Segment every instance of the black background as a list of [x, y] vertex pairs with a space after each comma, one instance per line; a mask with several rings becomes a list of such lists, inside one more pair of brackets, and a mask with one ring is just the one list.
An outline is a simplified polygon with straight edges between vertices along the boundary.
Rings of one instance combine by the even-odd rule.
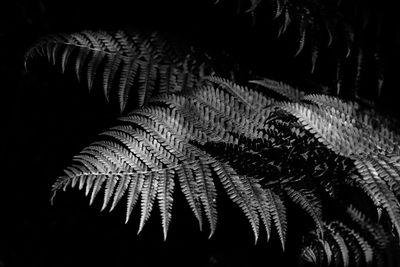
[[242, 12], [237, 13], [237, 4], [226, 0], [216, 4], [211, 0], [189, 1], [179, 0], [161, 1], [152, 0], [138, 1], [81, 1], [21, 0], [2, 4], [0, 22], [0, 66], [2, 114], [2, 132], [6, 134], [2, 139], [2, 171], [0, 186], [0, 225], [0, 266], [161, 266], [288, 266], [297, 262], [298, 248], [301, 240], [295, 226], [302, 223], [295, 213], [289, 214], [288, 250], [283, 254], [275, 231], [268, 243], [264, 231], [256, 245], [250, 227], [238, 208], [219, 189], [219, 219], [216, 234], [209, 240], [207, 228], [200, 232], [194, 218], [177, 185], [172, 220], [167, 241], [163, 241], [162, 231], [157, 204], [141, 235], [136, 235], [140, 211], [138, 206], [129, 223], [124, 225], [125, 208], [120, 204], [114, 212], [100, 211], [101, 201], [99, 197], [91, 208], [83, 193], [74, 189], [61, 193], [56, 197], [54, 207], [49, 204], [51, 186], [71, 158], [93, 139], [96, 134], [112, 125], [115, 113], [96, 92], [89, 95], [83, 84], [79, 84], [71, 75], [61, 75], [59, 69], [46, 66], [26, 73], [23, 66], [23, 56], [27, 48], [38, 38], [46, 34], [87, 30], [115, 30], [127, 28], [154, 29], [168, 33], [176, 38], [214, 54], [230, 53], [243, 69], [250, 69], [260, 75], [289, 80], [305, 81], [310, 78], [308, 62], [301, 57], [293, 58], [297, 46], [289, 35], [276, 40], [277, 27], [267, 13], [253, 24], [251, 14]]

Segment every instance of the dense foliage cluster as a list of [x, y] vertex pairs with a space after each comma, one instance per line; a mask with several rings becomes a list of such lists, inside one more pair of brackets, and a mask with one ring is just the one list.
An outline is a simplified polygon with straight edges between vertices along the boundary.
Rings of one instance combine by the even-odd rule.
[[[304, 213], [304, 219], [311, 219], [304, 240], [303, 259], [323, 267], [333, 263], [337, 266], [396, 266], [400, 261], [398, 257], [398, 238], [400, 231], [400, 138], [395, 121], [359, 104], [323, 94], [307, 94], [285, 83], [264, 79], [253, 80], [249, 86], [242, 86], [232, 81], [214, 75], [212, 66], [171, 52], [171, 48], [155, 33], [145, 37], [136, 33], [116, 32], [86, 32], [49, 36], [36, 43], [27, 53], [26, 60], [38, 57], [46, 57], [55, 64], [61, 64], [62, 72], [70, 67], [74, 68], [78, 79], [85, 75], [89, 90], [96, 81], [101, 82], [107, 101], [114, 95], [123, 113], [115, 126], [101, 133], [96, 140], [74, 157], [71, 164], [53, 186], [54, 193], [69, 186], [76, 187], [91, 195], [91, 204], [100, 191], [103, 195], [103, 207], [112, 209], [126, 196], [126, 222], [130, 217], [134, 207], [139, 202], [141, 210], [139, 232], [142, 230], [157, 201], [165, 239], [173, 213], [174, 195], [178, 184], [201, 228], [205, 216], [211, 235], [216, 231], [218, 210], [217, 206], [218, 182], [232, 201], [238, 205], [247, 218], [257, 241], [260, 227], [264, 228], [268, 238], [277, 233], [283, 249], [293, 223], [288, 219], [289, 205], [296, 204]], [[277, 0], [277, 17], [289, 14], [291, 5]], [[366, 200], [363, 206], [354, 200], [359, 197]], [[135, 101], [130, 110], [126, 108], [128, 101]]]

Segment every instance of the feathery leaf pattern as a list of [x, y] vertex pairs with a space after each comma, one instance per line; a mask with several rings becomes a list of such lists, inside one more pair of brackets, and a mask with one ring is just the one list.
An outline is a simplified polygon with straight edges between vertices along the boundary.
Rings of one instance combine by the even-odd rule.
[[[180, 58], [157, 33], [147, 34], [142, 33], [119, 31], [115, 32], [93, 31], [85, 31], [78, 33], [50, 35], [39, 40], [27, 51], [25, 58], [26, 68], [30, 59], [37, 57], [47, 57], [52, 64], [60, 63], [62, 72], [65, 72], [69, 64], [74, 66], [76, 76], [79, 81], [85, 78], [89, 91], [96, 82], [97, 78], [101, 78], [105, 97], [108, 102], [112, 93], [116, 92], [121, 113], [125, 110], [128, 101], [132, 96], [134, 107], [141, 107], [150, 97], [154, 93], [156, 83], [161, 84], [157, 91], [163, 93], [190, 89], [202, 81], [203, 72], [211, 73], [211, 70], [201, 63], [195, 63], [195, 59], [190, 57]], [[190, 80], [183, 87], [182, 79]]]

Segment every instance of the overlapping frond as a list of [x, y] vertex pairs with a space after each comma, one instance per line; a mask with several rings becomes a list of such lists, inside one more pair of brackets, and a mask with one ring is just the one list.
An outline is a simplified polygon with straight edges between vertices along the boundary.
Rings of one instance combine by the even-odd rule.
[[[274, 82], [274, 89], [288, 95], [292, 102], [280, 101], [266, 96], [263, 90], [255, 90], [218, 77], [206, 77], [208, 85], [180, 93], [160, 95], [151, 99], [146, 107], [135, 110], [120, 118], [118, 125], [100, 134], [101, 141], [96, 141], [81, 151], [53, 186], [54, 193], [69, 186], [85, 189], [92, 203], [99, 192], [104, 192], [102, 210], [108, 207], [112, 209], [126, 196], [126, 222], [129, 218], [136, 204], [141, 203], [139, 233], [149, 218], [155, 204], [159, 207], [163, 232], [166, 239], [172, 216], [174, 193], [178, 184], [202, 230], [204, 217], [208, 224], [211, 236], [215, 231], [218, 222], [217, 199], [219, 194], [216, 183], [220, 183], [228, 196], [240, 209], [246, 217], [257, 241], [260, 229], [264, 228], [268, 238], [275, 233], [283, 249], [291, 226], [288, 203], [292, 202], [311, 218], [307, 229], [313, 231], [313, 237], [304, 250], [304, 258], [320, 266], [328, 266], [333, 263], [337, 266], [369, 266], [387, 261], [388, 255], [382, 254], [393, 248], [393, 241], [377, 241], [378, 236], [392, 240], [387, 233], [388, 229], [371, 222], [362, 225], [362, 231], [345, 221], [324, 217], [323, 208], [347, 206], [353, 199], [341, 191], [353, 193], [371, 199], [371, 210], [383, 210], [382, 220], [395, 229], [397, 236], [400, 231], [400, 205], [398, 201], [400, 190], [399, 138], [395, 130], [386, 124], [378, 124], [372, 112], [365, 111], [357, 104], [322, 95], [306, 95], [299, 91], [287, 90], [286, 85]], [[353, 223], [361, 224], [358, 213], [350, 212]]]
[[103, 87], [104, 95], [108, 102], [111, 98], [116, 98], [120, 107], [120, 112], [124, 111], [129, 99], [135, 107], [140, 107], [155, 93], [165, 93], [191, 89], [195, 86], [200, 85], [204, 75], [210, 74], [210, 69], [204, 64], [198, 62], [189, 55], [183, 58], [177, 55], [164, 39], [156, 33], [149, 34], [133, 33], [122, 31], [112, 32], [96, 31], [85, 31], [77, 33], [51, 35], [41, 39], [29, 49], [25, 56], [25, 65], [31, 58], [40, 57], [47, 57], [48, 61], [54, 64], [60, 64], [63, 73], [69, 65], [74, 68], [78, 81], [85, 78], [89, 92], [96, 82]]
[[261, 218], [269, 234], [271, 217], [273, 219], [283, 243], [286, 231], [286, 222], [282, 202], [274, 192], [267, 194], [258, 183], [257, 179], [240, 175], [229, 163], [217, 159], [195, 145], [218, 140], [229, 143], [237, 143], [238, 139], [234, 133], [255, 138], [258, 134], [257, 123], [261, 121], [260, 115], [250, 111], [250, 103], [245, 104], [236, 97], [239, 93], [248, 101], [262, 100], [264, 105], [269, 101], [247, 88], [242, 87], [235, 93], [223, 87], [208, 86], [184, 95], [164, 95], [152, 100], [152, 105], [132, 112], [120, 119], [121, 125], [111, 128], [100, 135], [105, 139], [96, 142], [86, 148], [74, 158], [72, 172], [71, 167], [66, 169], [65, 174], [53, 185], [54, 192], [69, 185], [75, 186], [79, 182], [81, 188], [86, 185], [86, 193], [92, 192], [91, 203], [103, 186], [104, 190], [103, 210], [107, 206], [112, 198], [111, 210], [123, 196], [127, 195], [127, 221], [130, 216], [133, 208], [140, 198], [141, 207], [140, 232], [150, 215], [154, 202], [158, 201], [161, 214], [164, 236], [166, 237], [171, 217], [175, 179], [179, 181], [182, 190], [195, 216], [202, 228], [202, 207], [210, 228], [210, 236], [214, 233], [217, 222], [216, 190], [215, 179], [220, 181], [230, 197], [242, 210], [247, 217], [257, 239]]
[[304, 92], [297, 89], [287, 84], [282, 82], [278, 82], [270, 79], [265, 78], [262, 80], [257, 80], [249, 81], [252, 83], [257, 84], [268, 89], [273, 91], [274, 92], [291, 101], [298, 101], [303, 98], [304, 94]]
[[379, 224], [370, 220], [353, 207], [348, 207], [349, 220], [345, 223], [341, 221], [324, 222], [325, 239], [323, 239], [314, 233], [311, 233], [310, 239], [307, 246], [303, 250], [303, 257], [306, 261], [314, 263], [317, 266], [330, 266], [332, 263], [335, 266], [397, 266], [399, 258], [398, 257], [399, 248], [393, 236], [388, 232]]
[[370, 118], [370, 114], [361, 112], [361, 111], [354, 115], [355, 110], [353, 104], [345, 105], [342, 103], [335, 106], [334, 102], [329, 102], [325, 105], [313, 105], [302, 103], [295, 103], [288, 102], [279, 104], [279, 107], [298, 118], [307, 130], [309, 130], [318, 137], [320, 141], [324, 143], [337, 153], [345, 156], [376, 155], [380, 154], [386, 156], [399, 153], [399, 137], [397, 133], [391, 130], [386, 125], [372, 125]]
[[398, 234], [400, 233], [400, 213], [398, 197], [399, 192], [400, 166], [398, 162], [399, 156], [399, 134], [393, 130], [383, 121], [379, 124], [374, 121], [376, 119], [371, 112], [365, 111], [356, 103], [348, 103], [333, 97], [318, 95], [309, 95], [302, 99], [310, 103], [296, 102], [282, 102], [278, 104], [279, 107], [297, 118], [302, 125], [322, 143], [336, 153], [353, 160], [357, 174], [351, 176], [349, 180], [364, 191], [378, 208], [385, 210], [393, 226]]
[[287, 195], [305, 211], [306, 211], [313, 220], [316, 225], [316, 227], [321, 235], [323, 235], [322, 209], [320, 201], [318, 197], [314, 195], [313, 191], [303, 189], [297, 190], [291, 187], [287, 186], [284, 190], [286, 191]]

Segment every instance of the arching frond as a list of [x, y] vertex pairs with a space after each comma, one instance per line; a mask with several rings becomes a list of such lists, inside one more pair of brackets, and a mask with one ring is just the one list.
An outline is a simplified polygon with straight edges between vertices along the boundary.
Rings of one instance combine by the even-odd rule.
[[[127, 222], [139, 198], [141, 206], [139, 233], [148, 219], [156, 200], [160, 209], [164, 238], [166, 238], [172, 215], [173, 194], [176, 178], [192, 210], [202, 228], [202, 207], [210, 228], [210, 236], [215, 232], [217, 221], [217, 195], [215, 182], [220, 181], [229, 196], [241, 209], [248, 219], [257, 241], [261, 219], [269, 237], [271, 230], [271, 219], [275, 223], [283, 247], [286, 234], [286, 222], [285, 207], [279, 196], [272, 191], [264, 190], [257, 179], [240, 174], [229, 162], [214, 157], [202, 149], [203, 144], [216, 141], [234, 144], [238, 142], [237, 133], [255, 139], [261, 130], [257, 124], [266, 120], [252, 110], [252, 103], [262, 102], [258, 107], [259, 112], [271, 101], [252, 90], [232, 84], [216, 88], [209, 86], [181, 95], [165, 95], [153, 99], [150, 106], [133, 111], [120, 119], [120, 124], [100, 134], [106, 140], [94, 142], [73, 159], [73, 169], [67, 168], [64, 175], [53, 186], [54, 193], [69, 185], [74, 186], [78, 180], [81, 188], [86, 185], [86, 192], [92, 192], [91, 203], [100, 190], [104, 188], [103, 210], [112, 200], [111, 209], [113, 209], [123, 196], [127, 195]], [[237, 98], [241, 95], [242, 99]]]
[[105, 98], [109, 101], [114, 91], [117, 96], [121, 112], [124, 110], [131, 96], [135, 107], [141, 107], [155, 92], [160, 93], [174, 92], [184, 90], [189, 90], [195, 86], [200, 85], [204, 75], [210, 74], [209, 69], [202, 64], [197, 62], [191, 57], [182, 58], [173, 52], [165, 40], [155, 33], [149, 35], [120, 31], [116, 32], [92, 31], [84, 31], [79, 33], [51, 35], [41, 39], [29, 49], [25, 56], [25, 66], [29, 60], [36, 57], [47, 57], [52, 64], [60, 63], [62, 72], [69, 66], [73, 66], [79, 81], [85, 77], [89, 91], [97, 80], [101, 80]]
[[303, 98], [304, 94], [304, 92], [297, 89], [289, 85], [282, 82], [279, 82], [265, 78], [262, 80], [254, 80], [249, 82], [256, 84], [271, 90], [276, 93], [282, 96], [286, 99], [293, 101], [298, 101]]
[[337, 266], [394, 266], [398, 260], [398, 245], [393, 245], [394, 238], [377, 223], [370, 220], [353, 207], [348, 207], [348, 213], [350, 216], [350, 220], [347, 224], [342, 221], [333, 221], [329, 223], [324, 223], [325, 234], [323, 239], [313, 232], [308, 244], [303, 251], [303, 259], [316, 265], [323, 266], [329, 266], [332, 261]]
[[287, 194], [293, 201], [294, 202], [301, 206], [301, 208], [309, 214], [315, 223], [318, 230], [321, 235], [323, 234], [322, 212], [321, 208], [321, 204], [316, 196], [310, 191], [304, 189], [296, 190], [290, 187], [283, 188]]
[[[394, 228], [398, 236], [400, 228], [400, 206], [398, 198], [400, 191], [399, 135], [385, 120], [379, 126], [375, 113], [362, 109], [360, 105], [324, 95], [305, 95], [300, 91], [289, 88], [286, 93], [293, 102], [284, 102], [268, 97], [262, 90], [249, 88], [218, 77], [207, 77], [207, 85], [180, 93], [164, 94], [149, 100], [147, 106], [137, 109], [120, 118], [117, 125], [100, 134], [99, 139], [81, 151], [53, 186], [54, 193], [69, 186], [85, 189], [92, 203], [97, 195], [103, 190], [103, 210], [109, 206], [112, 210], [126, 196], [126, 221], [128, 221], [136, 204], [140, 202], [140, 219], [138, 232], [142, 231], [150, 216], [156, 201], [160, 210], [163, 233], [166, 239], [171, 219], [177, 182], [202, 230], [205, 216], [211, 237], [216, 229], [218, 221], [218, 183], [246, 217], [257, 241], [261, 227], [265, 228], [268, 239], [275, 231], [284, 250], [288, 231], [288, 200], [298, 205], [314, 221], [307, 228], [313, 231], [312, 238], [305, 243], [303, 258], [321, 266], [371, 266], [394, 262], [388, 254], [396, 250], [386, 228], [370, 221], [363, 223], [364, 218], [357, 212], [350, 211], [351, 222], [323, 216], [323, 207], [335, 207], [340, 215], [342, 206], [352, 202], [352, 193], [372, 202], [365, 204], [372, 210], [381, 209], [384, 223]], [[286, 86], [270, 81], [278, 90]], [[361, 231], [352, 224], [360, 225]]]

